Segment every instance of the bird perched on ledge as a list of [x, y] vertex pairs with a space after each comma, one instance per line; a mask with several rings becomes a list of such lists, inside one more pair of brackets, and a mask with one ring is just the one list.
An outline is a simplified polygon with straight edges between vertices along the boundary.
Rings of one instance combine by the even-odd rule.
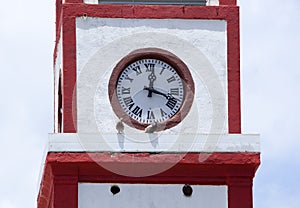
[[152, 124], [151, 124], [145, 128], [145, 133], [154, 133], [157, 129], [158, 126], [156, 122]]
[[120, 134], [124, 134], [124, 125], [122, 121], [123, 119], [122, 117], [116, 124], [116, 129], [119, 135]]

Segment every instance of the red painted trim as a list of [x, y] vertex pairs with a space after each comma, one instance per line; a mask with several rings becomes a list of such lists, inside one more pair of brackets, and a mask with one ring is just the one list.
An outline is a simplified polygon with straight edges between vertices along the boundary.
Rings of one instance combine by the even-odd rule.
[[239, 34], [239, 8], [236, 6], [175, 6], [141, 5], [101, 5], [75, 4], [69, 3], [63, 5], [63, 18], [62, 22], [63, 32], [63, 45], [64, 85], [64, 100], [63, 104], [64, 110], [64, 132], [76, 132], [76, 102], [72, 102], [72, 100], [76, 101], [76, 92], [74, 89], [76, 81], [76, 48], [75, 17], [81, 16], [85, 14], [91, 17], [114, 18], [154, 18], [159, 19], [170, 18], [193, 19], [218, 19], [227, 21], [228, 47], [227, 49], [228, 53], [228, 93], [229, 97], [228, 104], [228, 113], [229, 133], [241, 133], [240, 86], [240, 59], [239, 55], [240, 51]]
[[62, 51], [63, 61], [62, 59], [63, 65], [63, 79], [62, 83], [63, 87], [62, 91], [63, 97], [63, 132], [68, 133], [72, 133], [76, 132], [77, 115], [76, 110], [76, 42], [75, 17], [68, 15], [63, 12], [62, 29]]
[[58, 31], [60, 31], [61, 21], [61, 12], [62, 4], [62, 0], [56, 0], [56, 40], [59, 36], [57, 35], [61, 32]]
[[228, 69], [228, 113], [229, 133], [241, 133], [241, 117], [240, 94], [240, 48], [239, 15], [239, 10], [237, 6], [235, 12], [232, 12], [230, 16], [227, 20], [227, 45], [228, 65], [227, 63]]
[[[54, 62], [53, 66], [55, 66], [58, 52], [58, 49], [59, 51], [58, 46], [59, 42], [61, 33], [61, 23], [62, 21], [61, 16], [62, 0], [56, 0], [56, 20], [55, 24], [56, 30], [55, 45], [53, 57], [53, 64]], [[54, 73], [55, 75], [55, 72]]]
[[[219, 5], [236, 5], [236, 2], [238, 1], [234, 0], [219, 0]], [[65, 3], [83, 3], [83, 0], [65, 0]]]
[[152, 19], [150, 18], [161, 19], [170, 18], [193, 19], [222, 19], [226, 20], [230, 17], [233, 12], [234, 14], [238, 6], [191, 6], [169, 5], [113, 5], [105, 4], [101, 5], [83, 4], [65, 4], [63, 7], [66, 14], [77, 17], [82, 16], [86, 14], [91, 17], [108, 18], [145, 18]]
[[[234, 0], [219, 0], [219, 5], [236, 5], [236, 2], [238, 1]], [[83, 0], [65, 0], [65, 3], [83, 3]]]
[[[100, 161], [104, 163], [124, 163], [128, 164], [139, 163], [157, 163], [155, 164], [164, 163], [173, 163], [178, 161], [178, 157], [182, 159], [177, 163], [180, 164], [214, 165], [255, 165], [259, 164], [260, 158], [260, 153], [254, 153], [247, 152], [241, 153], [242, 152], [233, 153], [169, 153], [158, 154], [144, 153], [114, 153], [113, 158], [110, 152], [102, 152], [96, 153], [92, 152], [90, 153], [64, 152], [58, 153], [52, 152], [48, 154], [46, 162], [51, 164], [60, 163], [78, 164], [85, 163], [95, 163], [95, 158]], [[74, 171], [71, 169], [66, 169], [64, 174]], [[206, 159], [202, 161], [199, 161], [199, 157]], [[53, 171], [55, 172], [58, 170], [54, 169]]]
[[83, 3], [83, 0], [65, 0], [65, 3]]
[[[56, 66], [57, 58], [59, 47], [60, 34], [60, 30], [61, 26], [60, 27], [61, 19], [61, 12], [62, 0], [56, 0], [56, 23], [55, 21], [56, 32], [55, 43], [53, 57], [53, 73], [54, 83], [55, 83], [55, 74], [56, 74], [55, 70], [58, 70], [54, 67]], [[53, 129], [56, 130], [55, 126], [57, 121], [55, 120], [55, 116], [56, 112], [55, 112], [53, 114], [54, 125], [53, 123]], [[55, 106], [57, 101], [55, 99], [53, 105], [54, 106]], [[54, 89], [53, 92], [55, 93], [55, 85], [54, 84]], [[54, 107], [54, 112], [55, 110], [55, 108]], [[53, 96], [55, 97], [55, 94]]]
[[237, 0], [219, 0], [219, 5], [237, 5]]
[[56, 208], [67, 208], [65, 207], [72, 208], [78, 208], [78, 181], [77, 172], [73, 171], [75, 172], [71, 175], [55, 175], [53, 182], [54, 183], [53, 198], [53, 207]]
[[[49, 207], [42, 201], [50, 201], [49, 192], [45, 184], [54, 184], [53, 194], [55, 208], [66, 207], [76, 207], [77, 199], [77, 182], [110, 183], [136, 183], [159, 184], [183, 184], [214, 185], [228, 185], [229, 208], [235, 208], [240, 207], [251, 208], [252, 202], [252, 180], [260, 163], [260, 153], [214, 153], [210, 154], [206, 153], [196, 154], [198, 153], [178, 154], [157, 154], [141, 153], [137, 154], [131, 153], [115, 153], [113, 157], [110, 153], [49, 153], [47, 157], [45, 170], [40, 193], [38, 199], [38, 208], [44, 208]], [[142, 169], [150, 169], [162, 165], [176, 163], [174, 166], [167, 170], [158, 174], [146, 177], [129, 177], [116, 174], [109, 171], [96, 163], [92, 158], [96, 158], [102, 164], [114, 166], [127, 170], [138, 171]], [[207, 158], [202, 162], [198, 162], [201, 156]], [[55, 177], [44, 177], [52, 173]], [[241, 201], [246, 199], [247, 202]], [[181, 158], [178, 163], [178, 158]]]
[[46, 208], [51, 207], [51, 201], [53, 189], [53, 178], [52, 169], [50, 165], [46, 165], [44, 168], [44, 172], [41, 184], [40, 185], [40, 191], [38, 195], [38, 200], [37, 207]]
[[228, 189], [228, 202], [229, 208], [242, 208], [240, 207], [247, 208], [252, 208], [253, 206], [252, 189], [253, 183], [253, 179], [250, 177], [230, 177], [227, 179]]

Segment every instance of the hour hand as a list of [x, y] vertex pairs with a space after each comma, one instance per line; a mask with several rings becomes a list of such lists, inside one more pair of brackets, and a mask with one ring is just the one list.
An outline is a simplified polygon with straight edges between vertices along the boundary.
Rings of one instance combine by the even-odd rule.
[[[168, 95], [155, 89], [152, 87], [146, 87], [145, 85], [144, 90], [148, 90], [149, 93], [151, 92], [152, 95], [152, 92], [156, 94], [162, 95], [163, 96], [167, 98], [168, 100]], [[148, 95], [149, 98], [149, 94]]]

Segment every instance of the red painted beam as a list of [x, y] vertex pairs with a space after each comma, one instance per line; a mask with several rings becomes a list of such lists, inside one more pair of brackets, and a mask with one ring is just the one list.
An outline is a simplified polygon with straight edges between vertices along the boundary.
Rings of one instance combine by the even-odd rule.
[[[214, 185], [228, 185], [229, 208], [235, 208], [240, 207], [251, 208], [252, 204], [252, 180], [260, 163], [260, 153], [214, 153], [210, 154], [206, 153], [196, 154], [198, 153], [178, 154], [120, 153], [49, 153], [47, 157], [45, 170], [38, 199], [38, 208], [48, 208], [53, 201], [55, 208], [66, 207], [77, 207], [77, 186], [78, 182], [108, 183], [136, 183], [159, 184], [183, 184]], [[142, 170], [150, 170], [170, 164], [172, 165], [162, 171], [145, 177], [128, 176], [112, 172], [107, 168], [120, 170], [127, 174], [126, 170], [133, 170], [129, 173], [138, 174]], [[53, 183], [53, 188], [50, 187]]]

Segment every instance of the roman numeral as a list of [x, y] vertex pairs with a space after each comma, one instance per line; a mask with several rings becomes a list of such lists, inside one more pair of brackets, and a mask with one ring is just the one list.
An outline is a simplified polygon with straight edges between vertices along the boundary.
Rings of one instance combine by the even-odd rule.
[[151, 111], [151, 110], [147, 112], [147, 119], [155, 119], [155, 117], [153, 111]]
[[[128, 106], [132, 103], [134, 104], [132, 98], [130, 97], [127, 97], [123, 98], [123, 100], [127, 107]], [[132, 107], [132, 106], [131, 105], [131, 107]]]
[[142, 73], [140, 66], [137, 66], [132, 69], [133, 70], [137, 73], [135, 74], [138, 75]]
[[166, 104], [166, 106], [168, 106], [172, 111], [175, 106], [177, 102], [177, 100], [175, 98], [171, 97]]
[[122, 87], [122, 94], [130, 94], [130, 88], [128, 88]]
[[174, 76], [173, 76], [167, 79], [168, 84], [169, 83], [172, 82], [176, 80]]
[[142, 109], [138, 106], [134, 106], [136, 107], [132, 110], [132, 114], [133, 113], [137, 116], [142, 117]]
[[165, 69], [165, 67], [163, 67], [159, 74], [162, 75], [162, 74]]
[[125, 79], [130, 81], [131, 83], [133, 81], [132, 77], [131, 79], [127, 74], [125, 78]]
[[178, 97], [179, 93], [179, 88], [172, 88], [171, 87], [170, 92], [172, 95], [177, 95]]
[[164, 118], [162, 117], [167, 116], [167, 113], [165, 112], [161, 109], [160, 108], [161, 117]]
[[150, 72], [154, 71], [154, 68], [155, 64], [144, 64], [146, 68], [146, 72]]

